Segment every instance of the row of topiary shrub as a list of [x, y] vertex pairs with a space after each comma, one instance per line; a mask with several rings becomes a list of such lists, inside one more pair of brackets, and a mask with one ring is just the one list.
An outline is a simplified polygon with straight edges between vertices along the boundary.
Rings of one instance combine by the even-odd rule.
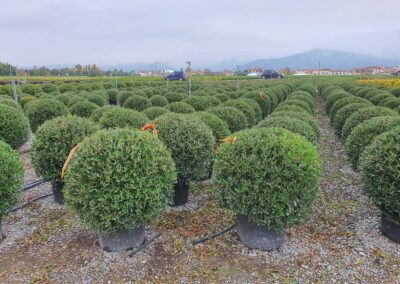
[[[115, 234], [137, 229], [157, 216], [174, 199], [175, 205], [187, 201], [188, 183], [208, 177], [216, 142], [230, 134], [229, 123], [213, 112], [228, 116], [231, 111], [239, 115], [244, 128], [254, 125], [262, 115], [261, 107], [256, 101], [249, 98], [241, 98], [226, 101], [235, 106], [222, 106], [211, 108], [207, 112], [177, 113], [170, 111], [156, 117], [153, 122], [145, 127], [153, 130], [153, 134], [129, 128], [140, 128], [150, 120], [145, 114], [131, 109], [112, 106], [104, 106], [95, 110], [91, 115], [92, 119], [98, 121], [98, 126], [89, 119], [66, 115], [48, 120], [38, 127], [32, 149], [32, 161], [38, 173], [53, 180], [53, 189], [60, 180], [62, 168], [71, 148], [78, 144], [66, 168], [65, 183], [66, 205], [79, 215], [81, 221], [100, 233], [100, 242], [105, 250]], [[285, 227], [303, 220], [309, 216], [313, 202], [317, 194], [320, 175], [319, 157], [314, 146], [304, 138], [279, 127], [259, 127], [234, 134], [216, 149], [217, 157], [214, 167], [216, 174], [214, 179], [218, 189], [216, 195], [223, 205], [239, 215], [241, 238], [246, 243], [242, 230], [246, 224], [253, 224], [281, 234]], [[311, 125], [312, 119], [295, 110], [299, 108], [307, 113], [313, 110], [313, 96], [300, 93], [292, 96], [292, 101], [308, 101], [307, 105], [295, 104], [286, 104], [281, 107], [281, 113], [286, 112], [288, 118], [302, 117], [298, 121]], [[276, 89], [276, 105], [285, 100], [291, 89], [284, 87]], [[97, 131], [99, 127], [108, 129]], [[50, 99], [37, 99], [42, 102]], [[175, 103], [190, 104], [180, 101]], [[290, 115], [290, 108], [295, 114]], [[275, 113], [272, 118], [280, 116]]]
[[328, 90], [327, 85], [320, 88], [327, 102], [332, 106], [327, 108], [330, 117], [337, 134], [341, 136], [345, 144], [345, 149], [353, 168], [362, 173], [363, 189], [365, 193], [370, 199], [382, 212], [382, 232], [394, 241], [400, 242], [400, 201], [399, 197], [400, 193], [399, 173], [400, 165], [400, 115], [394, 110], [385, 107], [372, 105], [379, 103], [374, 95], [375, 89], [357, 88], [352, 89], [358, 96], [347, 95], [343, 96], [337, 96], [341, 91], [332, 89]]

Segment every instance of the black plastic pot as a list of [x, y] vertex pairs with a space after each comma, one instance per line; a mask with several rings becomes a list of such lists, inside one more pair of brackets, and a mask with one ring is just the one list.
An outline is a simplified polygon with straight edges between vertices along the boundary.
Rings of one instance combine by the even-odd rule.
[[398, 224], [396, 224], [382, 216], [381, 223], [381, 232], [387, 237], [393, 241], [397, 243], [400, 243], [400, 225]]
[[62, 191], [64, 186], [64, 182], [59, 180], [54, 180], [52, 183], [52, 188], [54, 199], [55, 202], [61, 205], [65, 204], [64, 203], [64, 198], [63, 191]]
[[240, 238], [243, 244], [250, 248], [270, 251], [279, 248], [283, 244], [285, 235], [285, 231], [280, 232], [276, 230], [272, 229], [268, 229], [263, 226], [260, 226], [249, 222], [247, 216], [240, 215], [238, 216], [239, 232]]
[[108, 252], [117, 252], [124, 251], [135, 248], [141, 245], [144, 241], [145, 231], [145, 227], [142, 225], [132, 230], [128, 230], [113, 234], [98, 233], [100, 247], [104, 250]]
[[189, 194], [189, 182], [184, 180], [183, 181], [179, 181], [178, 179], [178, 181], [175, 185], [174, 190], [174, 194], [173, 205], [174, 207], [183, 205], [187, 203], [188, 202]]

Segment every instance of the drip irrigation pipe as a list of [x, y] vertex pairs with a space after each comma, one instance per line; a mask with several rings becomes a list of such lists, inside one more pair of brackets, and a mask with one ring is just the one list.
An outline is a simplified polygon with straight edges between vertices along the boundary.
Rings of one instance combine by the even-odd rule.
[[32, 203], [41, 199], [43, 199], [53, 195], [52, 193], [48, 194], [47, 194], [36, 198], [31, 200], [31, 201], [25, 203], [20, 206], [14, 208], [6, 212], [6, 214], [14, 212], [24, 208]]
[[159, 233], [157, 233], [154, 235], [143, 243], [143, 244], [133, 250], [129, 255], [129, 257], [133, 257], [134, 256], [144, 249], [151, 243], [159, 237], [162, 235]]
[[34, 181], [33, 181], [24, 185], [23, 188], [24, 191], [28, 190], [41, 184], [48, 181], [47, 179], [39, 179]]
[[236, 223], [231, 226], [219, 232], [211, 234], [211, 235], [195, 240], [191, 241], [192, 245], [197, 245], [211, 239], [224, 234], [230, 231], [236, 227]]

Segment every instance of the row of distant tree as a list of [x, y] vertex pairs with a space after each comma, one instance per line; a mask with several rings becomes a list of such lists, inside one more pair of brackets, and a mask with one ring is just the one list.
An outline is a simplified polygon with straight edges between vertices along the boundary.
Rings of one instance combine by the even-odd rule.
[[103, 71], [96, 64], [88, 65], [82, 65], [78, 64], [73, 67], [64, 68], [56, 69], [51, 69], [44, 67], [37, 67], [35, 66], [31, 69], [25, 69], [17, 68], [7, 63], [0, 62], [0, 76], [7, 76], [11, 74], [13, 75], [24, 76], [26, 75], [31, 76], [97, 76], [101, 75], [118, 76], [122, 76], [131, 75], [131, 74], [122, 70]]

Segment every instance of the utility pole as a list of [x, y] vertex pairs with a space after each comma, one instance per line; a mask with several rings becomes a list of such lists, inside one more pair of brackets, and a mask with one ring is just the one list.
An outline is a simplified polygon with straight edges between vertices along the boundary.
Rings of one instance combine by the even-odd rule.
[[188, 69], [188, 79], [189, 87], [188, 85], [189, 93], [189, 97], [191, 97], [191, 77], [190, 73], [191, 71], [190, 67], [191, 65], [191, 61], [186, 61], [186, 64], [188, 64], [187, 71]]
[[[240, 87], [239, 77], [237, 77], [236, 88], [238, 92]], [[239, 76], [240, 71], [240, 67], [238, 64], [237, 66], [237, 76]]]
[[[12, 81], [13, 97], [15, 101], [19, 101], [18, 100], [16, 89], [16, 84], [14, 78]], [[11, 78], [13, 76], [12, 71], [12, 67], [10, 63], [9, 68]]]

